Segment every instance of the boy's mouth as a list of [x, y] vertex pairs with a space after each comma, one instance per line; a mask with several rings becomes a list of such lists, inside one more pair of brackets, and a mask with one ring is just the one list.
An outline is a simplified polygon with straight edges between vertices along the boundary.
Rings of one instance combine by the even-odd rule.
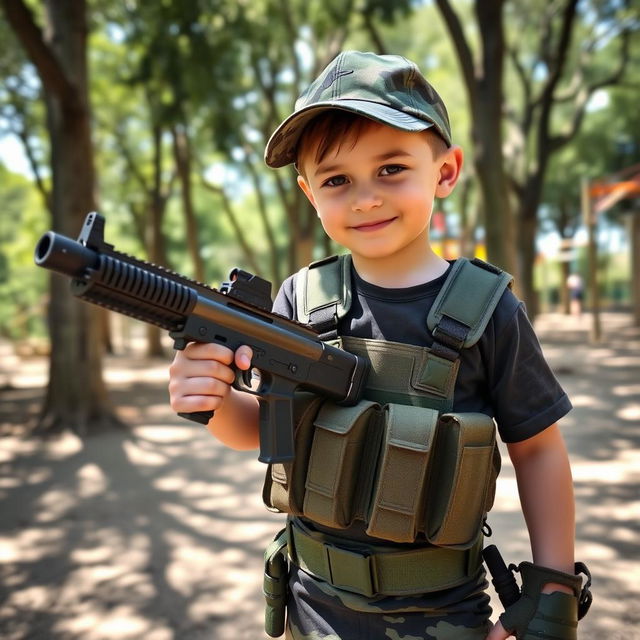
[[388, 226], [398, 218], [393, 217], [392, 218], [371, 222], [364, 223], [359, 225], [355, 225], [351, 227], [353, 229], [357, 231], [368, 232], [376, 231], [384, 228]]

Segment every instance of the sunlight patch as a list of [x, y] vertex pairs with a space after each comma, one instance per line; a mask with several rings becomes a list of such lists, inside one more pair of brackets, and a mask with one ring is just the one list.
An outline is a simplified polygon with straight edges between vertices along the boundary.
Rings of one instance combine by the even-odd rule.
[[104, 473], [95, 463], [88, 463], [78, 470], [79, 493], [82, 498], [89, 498], [101, 494], [107, 489], [108, 483]]
[[617, 417], [629, 421], [640, 421], [640, 405], [630, 405], [623, 408], [616, 412]]

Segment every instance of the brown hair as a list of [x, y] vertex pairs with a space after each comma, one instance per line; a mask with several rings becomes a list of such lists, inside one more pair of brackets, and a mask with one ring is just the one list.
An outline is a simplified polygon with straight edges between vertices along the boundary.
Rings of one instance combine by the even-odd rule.
[[349, 142], [353, 148], [360, 136], [366, 128], [377, 123], [371, 119], [349, 111], [338, 109], [330, 109], [313, 118], [305, 127], [299, 139], [296, 149], [296, 167], [300, 172], [301, 168], [300, 163], [302, 154], [314, 144], [316, 148], [315, 159], [316, 163], [320, 163], [332, 149], [339, 150], [345, 142]]
[[[327, 110], [322, 112], [305, 125], [296, 147], [296, 159], [295, 166], [298, 171], [302, 173], [301, 156], [315, 146], [315, 162], [320, 163], [331, 150], [339, 151], [344, 144], [350, 144], [352, 149], [362, 134], [368, 127], [381, 124], [371, 119], [353, 112], [335, 108]], [[431, 129], [424, 130], [430, 139], [434, 156], [438, 155], [449, 147], [438, 133]]]

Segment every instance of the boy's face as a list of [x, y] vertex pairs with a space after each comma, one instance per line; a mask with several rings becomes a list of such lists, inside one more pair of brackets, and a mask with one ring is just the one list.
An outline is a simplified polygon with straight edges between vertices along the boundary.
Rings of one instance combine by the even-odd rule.
[[433, 134], [402, 131], [371, 121], [360, 133], [356, 140], [346, 138], [329, 150], [321, 160], [316, 159], [316, 143], [312, 137], [304, 146], [298, 159], [301, 172], [298, 182], [316, 210], [326, 232], [334, 241], [350, 250], [357, 265], [359, 260], [402, 259], [404, 253], [410, 263], [415, 253], [428, 248], [429, 226], [434, 197], [444, 197], [450, 193], [457, 179], [462, 161], [461, 150], [456, 147], [446, 148]]

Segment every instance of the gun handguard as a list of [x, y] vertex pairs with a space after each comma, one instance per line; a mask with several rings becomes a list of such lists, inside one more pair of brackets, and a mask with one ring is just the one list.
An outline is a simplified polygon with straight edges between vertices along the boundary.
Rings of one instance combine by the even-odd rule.
[[[233, 271], [231, 277], [234, 282], [225, 283], [220, 291], [159, 266], [116, 251], [113, 246], [104, 242], [104, 218], [95, 212], [87, 215], [83, 228], [77, 240], [49, 231], [42, 236], [35, 249], [35, 261], [37, 265], [70, 277], [72, 294], [82, 299], [168, 330], [176, 349], [184, 349], [189, 342], [215, 342], [234, 350], [245, 344], [253, 349], [252, 366], [260, 372], [260, 385], [252, 390], [241, 372], [236, 377], [234, 387], [258, 395], [260, 407], [260, 461], [267, 463], [290, 461], [294, 456], [292, 399], [296, 389], [305, 389], [344, 404], [355, 404], [361, 396], [369, 366], [368, 360], [322, 342], [312, 329], [271, 312], [270, 283], [243, 271]], [[180, 414], [205, 425], [213, 415], [213, 411]]]

